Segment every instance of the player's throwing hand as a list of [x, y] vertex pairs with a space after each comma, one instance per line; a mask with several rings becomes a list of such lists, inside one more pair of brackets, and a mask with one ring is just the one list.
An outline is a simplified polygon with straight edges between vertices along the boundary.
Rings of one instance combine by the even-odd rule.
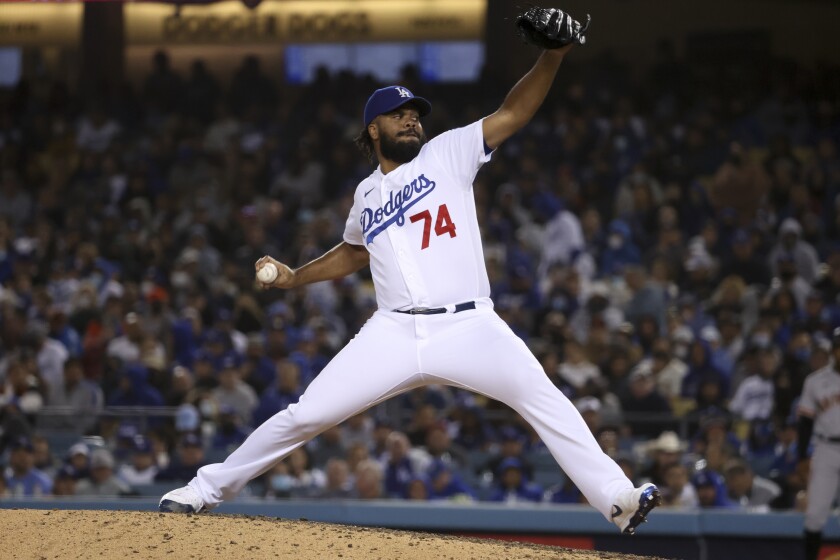
[[276, 267], [278, 274], [276, 278], [271, 282], [263, 282], [257, 277], [257, 282], [262, 289], [275, 288], [284, 288], [286, 289], [294, 287], [295, 273], [291, 268], [284, 264], [269, 256], [264, 256], [256, 261], [255, 266], [255, 272], [259, 272], [262, 268], [268, 264], [272, 264]]

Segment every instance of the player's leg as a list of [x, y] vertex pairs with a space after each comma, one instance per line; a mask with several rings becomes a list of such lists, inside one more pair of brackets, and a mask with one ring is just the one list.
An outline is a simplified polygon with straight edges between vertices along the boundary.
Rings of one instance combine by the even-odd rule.
[[[491, 309], [479, 309], [458, 314], [458, 321], [452, 321], [452, 316], [433, 316], [427, 327], [437, 335], [421, 348], [420, 364], [426, 378], [430, 375], [444, 383], [455, 385], [486, 395], [509, 405], [532, 425], [561, 467], [596, 509], [610, 519], [617, 496], [633, 489], [632, 483], [614, 461], [603, 452], [575, 407], [548, 379], [538, 361], [527, 347]], [[448, 322], [439, 317], [449, 317]]]
[[838, 490], [840, 467], [840, 446], [834, 444], [818, 443], [815, 448], [811, 461], [811, 466], [807, 491], [807, 503], [804, 526], [805, 532], [806, 560], [816, 560], [821, 543], [821, 533], [830, 513], [831, 507]]
[[[249, 481], [265, 472], [293, 451], [328, 428], [392, 396], [416, 386], [420, 383], [413, 325], [408, 316], [377, 312], [364, 326], [356, 336], [324, 369], [308, 387], [297, 403], [278, 413], [258, 427], [224, 462], [208, 465], [200, 469], [185, 491], [197, 494], [201, 501], [202, 508], [209, 509], [236, 496]], [[172, 508], [176, 511], [183, 511], [176, 503]]]

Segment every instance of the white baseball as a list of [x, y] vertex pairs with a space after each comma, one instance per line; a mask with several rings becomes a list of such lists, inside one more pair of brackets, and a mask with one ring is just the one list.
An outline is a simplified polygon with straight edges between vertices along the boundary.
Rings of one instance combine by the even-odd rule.
[[272, 263], [268, 263], [258, 270], [257, 275], [258, 280], [264, 283], [271, 283], [275, 281], [278, 276], [278, 270], [276, 266]]

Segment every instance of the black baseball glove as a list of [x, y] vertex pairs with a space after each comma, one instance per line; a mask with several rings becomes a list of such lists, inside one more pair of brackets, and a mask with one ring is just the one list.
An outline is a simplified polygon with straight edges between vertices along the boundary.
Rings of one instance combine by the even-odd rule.
[[551, 9], [532, 7], [516, 18], [516, 24], [519, 34], [525, 42], [544, 49], [555, 49], [563, 47], [571, 43], [585, 44], [586, 39], [585, 35], [591, 22], [591, 16], [587, 14], [585, 24], [582, 25], [568, 14], [558, 9]]

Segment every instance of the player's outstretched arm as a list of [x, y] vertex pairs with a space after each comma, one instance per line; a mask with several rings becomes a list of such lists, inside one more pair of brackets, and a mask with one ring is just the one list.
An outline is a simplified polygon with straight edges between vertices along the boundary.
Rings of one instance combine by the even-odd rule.
[[543, 102], [555, 78], [557, 72], [563, 59], [574, 44], [570, 44], [559, 49], [543, 51], [534, 66], [516, 84], [510, 91], [499, 109], [483, 120], [483, 134], [485, 142], [491, 149], [495, 149], [529, 122]]
[[363, 268], [369, 264], [369, 253], [365, 247], [342, 242], [338, 245], [320, 257], [296, 269], [293, 269], [269, 256], [262, 257], [255, 264], [255, 270], [258, 271], [268, 263], [272, 263], [278, 268], [278, 276], [272, 283], [259, 282], [263, 288], [281, 288], [288, 289], [322, 281], [331, 280], [344, 277]]
[[515, 23], [520, 37], [526, 42], [544, 50], [533, 67], [511, 90], [498, 110], [483, 121], [484, 142], [493, 150], [529, 122], [541, 105], [553, 82], [562, 60], [574, 44], [585, 45], [586, 35], [592, 19], [587, 15], [583, 25], [561, 9], [532, 6], [516, 18]]

